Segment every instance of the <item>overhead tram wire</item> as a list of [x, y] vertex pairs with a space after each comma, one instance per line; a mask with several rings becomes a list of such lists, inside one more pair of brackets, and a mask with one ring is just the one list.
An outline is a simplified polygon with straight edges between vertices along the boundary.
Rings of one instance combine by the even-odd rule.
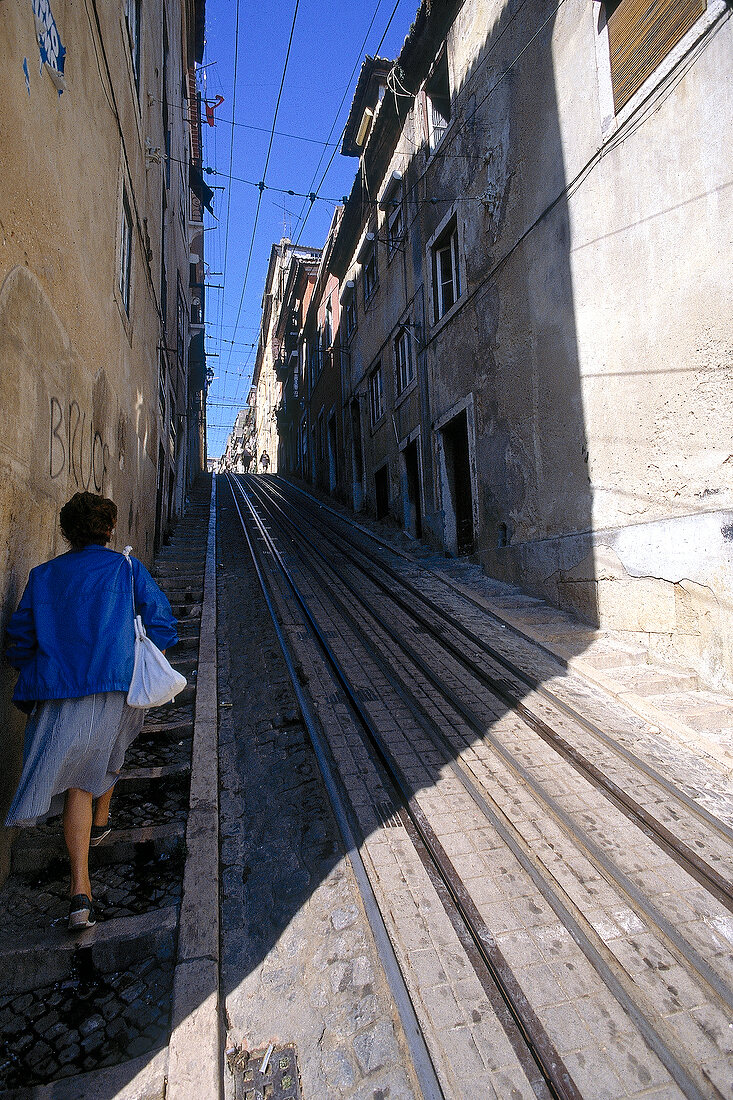
[[[330, 140], [333, 134], [337, 124], [341, 110], [351, 87], [351, 83], [358, 67], [360, 65], [368, 39], [377, 17], [382, 0], [378, 0], [371, 19], [366, 33], [360, 46], [356, 61], [349, 76], [345, 90], [342, 97], [333, 122], [325, 142], [319, 143], [324, 145], [324, 150], [331, 144]], [[299, 222], [303, 218], [300, 230], [298, 237], [295, 243], [295, 248], [299, 244], [306, 222], [316, 200], [325, 201], [337, 205], [341, 200], [328, 199], [316, 193], [314, 197], [312, 190], [307, 194], [299, 194], [293, 190], [277, 189], [272, 190], [279, 190], [281, 194], [296, 195], [310, 200], [310, 205], [304, 219], [303, 212], [305, 208], [305, 202], [298, 218]], [[396, 0], [395, 4], [384, 31], [376, 49], [377, 54], [381, 47], [392, 23], [399, 6], [400, 0]], [[332, 164], [336, 154], [341, 145], [341, 140], [333, 144], [333, 151], [330, 158], [317, 189], [319, 191], [322, 185], [326, 175]], [[254, 230], [247, 267], [240, 305], [241, 310], [249, 267], [249, 261], [251, 258], [252, 246], [254, 242]], [[322, 154], [311, 182], [311, 189], [316, 178], [323, 159], [323, 154]], [[274, 131], [274, 122], [273, 124], [273, 131], [271, 132], [270, 147], [268, 150], [268, 161], [269, 159], [269, 154], [272, 144], [272, 138]], [[257, 208], [257, 214], [259, 213], [260, 202], [262, 193], [261, 190]], [[228, 375], [229, 360], [224, 373]], [[250, 183], [252, 181], [243, 181], [240, 182]], [[255, 224], [255, 231], [256, 227], [257, 215], [256, 215]], [[250, 364], [246, 363], [244, 370]], [[239, 319], [239, 310], [236, 318]], [[276, 109], [275, 117], [277, 117], [277, 107]], [[296, 3], [296, 15], [298, 4]], [[264, 173], [262, 183], [264, 184]], [[278, 107], [280, 98], [278, 97]]]
[[[224, 256], [222, 246], [221, 234], [214, 234], [214, 246], [216, 250], [216, 269], [221, 271], [222, 284], [224, 291], [216, 300], [215, 331], [222, 332], [222, 327], [226, 290], [226, 285], [223, 280], [224, 274]], [[214, 169], [218, 168], [218, 143], [216, 129], [212, 137]], [[214, 69], [214, 80], [220, 90], [218, 94], [224, 92], [218, 69]], [[204, 88], [208, 90], [209, 82], [208, 70], [204, 68], [203, 77]]]
[[[264, 133], [271, 133], [269, 128], [246, 123], [238, 122], [233, 119], [225, 118], [217, 114], [215, 118], [215, 126], [222, 125]], [[317, 145], [330, 147], [339, 143], [327, 141], [307, 136], [276, 130], [275, 136]], [[168, 106], [184, 112], [189, 109], [185, 104], [172, 102], [168, 100]], [[162, 103], [162, 100], [151, 97], [152, 102]]]
[[[233, 87], [232, 104], [232, 115], [236, 117], [236, 101], [239, 46], [240, 12], [240, 0], [237, 0], [235, 19], [234, 52]], [[230, 223], [231, 199], [231, 187], [229, 187], [227, 197], [227, 209], [225, 230], [224, 253], [222, 272], [222, 281], [226, 291], [226, 280], [228, 253], [228, 242]], [[233, 165], [233, 150], [235, 130], [232, 126], [230, 142], [229, 159], [229, 173], [231, 176]], [[222, 318], [223, 316], [223, 303], [222, 305]]]
[[[233, 338], [236, 337], [244, 299], [251, 263], [263, 193], [266, 186], [266, 179], [275, 133], [275, 129], [293, 40], [300, 0], [296, 0], [288, 44], [273, 119], [265, 164], [259, 187], [260, 187], [245, 271], [240, 299], [234, 327]], [[231, 357], [231, 351], [226, 366], [228, 370]]]
[[[315, 200], [321, 198], [319, 193], [338, 150], [340, 149], [345, 127], [341, 131], [341, 139], [336, 144], [318, 185], [313, 193], [313, 187], [325, 153], [325, 148], [311, 180], [309, 199], [311, 204], [306, 211], [304, 202], [299, 218], [301, 224], [296, 243], [296, 248], [300, 241]], [[329, 141], [335, 129], [346, 98], [351, 88], [351, 83], [358, 67], [362, 62], [367, 42], [383, 0], [379, 0], [360, 48], [338, 108], [327, 139]], [[385, 30], [375, 51], [377, 56], [387, 34], [401, 0], [397, 0], [386, 26]], [[310, 196], [315, 194], [315, 199]]]

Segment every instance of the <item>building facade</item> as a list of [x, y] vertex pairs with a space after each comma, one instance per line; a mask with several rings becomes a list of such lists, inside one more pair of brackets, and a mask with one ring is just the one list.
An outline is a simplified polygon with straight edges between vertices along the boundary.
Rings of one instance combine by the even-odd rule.
[[[194, 67], [203, 50], [204, 0], [152, 1], [108, 5], [14, 0], [3, 8], [0, 67], [5, 79], [5, 100], [0, 125], [3, 185], [0, 195], [0, 407], [2, 411], [0, 517], [3, 550], [0, 568], [0, 628], [16, 606], [31, 567], [65, 549], [58, 528], [58, 508], [78, 489], [112, 496], [120, 512], [114, 546], [129, 545], [146, 562], [184, 503], [187, 485], [203, 465], [205, 444], [203, 333], [203, 204], [211, 195], [200, 175], [200, 137]], [[5, 670], [0, 691], [0, 720], [12, 749], [0, 788], [0, 803], [6, 805], [16, 781], [21, 752], [22, 723], [11, 706], [12, 676]]]
[[342, 404], [340, 419], [349, 499], [452, 554], [471, 554], [492, 576], [514, 582], [595, 624], [643, 636], [653, 649], [683, 659], [716, 685], [733, 680], [733, 485], [729, 429], [732, 395], [731, 249], [730, 154], [733, 120], [731, 8], [724, 0], [639, 5], [636, 0], [576, 0], [519, 7], [503, 0], [423, 1], [397, 61], [368, 57], [358, 81], [341, 151], [358, 159], [359, 169], [331, 248], [329, 271], [339, 283]]
[[[283, 460], [283, 448], [278, 427], [278, 416], [282, 406], [284, 371], [281, 360], [282, 342], [277, 334], [284, 302], [288, 296], [288, 287], [291, 270], [299, 261], [318, 260], [321, 249], [293, 245], [289, 239], [283, 238], [279, 243], [272, 246], [262, 303], [262, 317], [252, 381], [254, 400], [249, 400], [254, 409], [255, 429], [254, 435], [255, 449], [253, 468], [261, 470], [265, 468], [273, 473], [278, 472]], [[262, 463], [262, 455], [267, 455], [266, 465]]]

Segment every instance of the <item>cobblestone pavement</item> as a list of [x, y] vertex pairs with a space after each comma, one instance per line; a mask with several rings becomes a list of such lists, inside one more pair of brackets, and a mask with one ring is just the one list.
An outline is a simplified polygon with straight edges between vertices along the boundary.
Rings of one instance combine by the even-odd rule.
[[184, 868], [184, 829], [187, 812], [201, 587], [209, 506], [209, 481], [202, 483], [171, 544], [160, 555], [155, 569], [181, 623], [181, 642], [170, 658], [189, 678], [189, 687], [171, 704], [148, 713], [143, 732], [130, 749], [112, 804], [112, 833], [89, 854], [97, 919], [97, 927], [71, 937], [67, 931], [68, 870], [59, 818], [20, 833], [13, 849], [13, 870], [0, 891], [0, 1097], [23, 1099], [47, 1095], [43, 1087], [55, 1081], [53, 1095], [69, 1100], [96, 1100], [117, 1095], [144, 1065], [152, 1066], [134, 1097], [161, 1097], [164, 1090], [165, 1051], [169, 1040], [176, 945], [176, 925]]
[[[300, 722], [288, 677], [254, 574], [247, 563], [246, 548], [232, 523], [230, 497], [220, 493], [218, 600], [219, 626], [222, 898], [222, 981], [230, 1056], [236, 1047], [256, 1050], [273, 1041], [297, 1044], [303, 1096], [311, 1100], [405, 1100], [421, 1095], [412, 1078], [400, 1025], [381, 968], [353, 875], [343, 850], [306, 732]], [[226, 1075], [227, 1096], [234, 1096], [234, 1080]]]

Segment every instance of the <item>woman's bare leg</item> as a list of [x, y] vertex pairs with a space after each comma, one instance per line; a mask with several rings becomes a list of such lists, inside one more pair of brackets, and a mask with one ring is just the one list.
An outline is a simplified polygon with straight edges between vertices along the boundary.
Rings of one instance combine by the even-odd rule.
[[94, 808], [93, 817], [93, 824], [96, 826], [106, 826], [108, 822], [111, 799], [115, 788], [115, 784], [106, 792], [97, 798]]
[[64, 835], [71, 866], [71, 879], [70, 896], [85, 894], [91, 898], [91, 886], [88, 867], [90, 834], [92, 821], [92, 793], [71, 787], [66, 793], [63, 821]]

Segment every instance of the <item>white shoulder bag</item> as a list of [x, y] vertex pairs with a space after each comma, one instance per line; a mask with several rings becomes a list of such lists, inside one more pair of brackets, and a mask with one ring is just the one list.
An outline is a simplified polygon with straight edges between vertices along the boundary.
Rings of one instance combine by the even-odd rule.
[[140, 615], [135, 613], [134, 578], [130, 557], [131, 547], [126, 547], [123, 552], [130, 566], [132, 599], [135, 635], [134, 650], [134, 664], [131, 683], [127, 695], [127, 703], [130, 707], [144, 709], [160, 706], [171, 701], [187, 684], [186, 678], [174, 669], [163, 654], [148, 637]]

